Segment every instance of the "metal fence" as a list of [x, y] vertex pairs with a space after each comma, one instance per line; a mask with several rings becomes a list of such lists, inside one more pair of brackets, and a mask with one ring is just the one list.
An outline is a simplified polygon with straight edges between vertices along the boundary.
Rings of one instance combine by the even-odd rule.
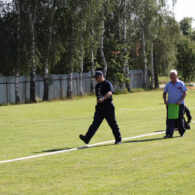
[[[49, 100], [66, 98], [68, 85], [68, 75], [66, 74], [61, 75], [57, 75], [51, 74], [49, 80]], [[15, 76], [0, 76], [0, 104], [16, 103], [15, 102]], [[20, 76], [19, 83], [19, 94], [21, 103], [29, 102], [30, 96], [30, 77], [22, 76]], [[130, 82], [131, 88], [142, 88], [143, 86], [143, 71], [141, 70], [132, 70], [134, 71], [130, 71]], [[37, 75], [36, 78], [36, 100], [40, 99], [40, 101], [43, 97], [44, 86], [43, 85], [43, 78]], [[82, 81], [83, 91], [84, 93], [89, 94], [90, 92], [90, 85], [91, 73], [89, 72], [87, 73], [83, 73], [83, 77]], [[77, 73], [73, 73], [73, 96], [78, 96], [80, 93], [80, 85], [79, 74]], [[119, 90], [120, 86], [113, 86]]]

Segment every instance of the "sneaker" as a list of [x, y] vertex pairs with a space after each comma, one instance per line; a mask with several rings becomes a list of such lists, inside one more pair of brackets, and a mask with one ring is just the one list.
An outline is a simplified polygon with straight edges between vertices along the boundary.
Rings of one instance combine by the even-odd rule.
[[122, 143], [121, 139], [120, 141], [115, 141], [115, 145], [123, 144]]
[[187, 130], [191, 129], [190, 124], [188, 123], [183, 124], [185, 125], [185, 129], [187, 129]]
[[86, 137], [84, 135], [80, 134], [79, 137], [85, 144], [88, 144], [89, 142], [90, 141], [86, 140]]
[[165, 137], [164, 135], [164, 139], [170, 138], [174, 137], [170, 135], [166, 135]]

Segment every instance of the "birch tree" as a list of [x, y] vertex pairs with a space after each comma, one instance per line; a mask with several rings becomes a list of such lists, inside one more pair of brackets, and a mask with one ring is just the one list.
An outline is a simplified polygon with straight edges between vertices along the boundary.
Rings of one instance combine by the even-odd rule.
[[127, 30], [128, 26], [127, 21], [127, 6], [128, 0], [122, 0], [123, 10], [123, 18], [122, 22], [123, 26], [123, 36], [124, 52], [124, 56], [123, 69], [123, 73], [125, 77], [125, 80], [124, 80], [122, 89], [125, 90], [125, 88], [127, 88], [129, 92], [130, 90], [131, 92], [130, 84], [129, 69], [128, 62], [128, 58], [127, 51], [128, 53], [127, 46]]
[[[87, 43], [86, 49], [87, 51], [88, 57], [90, 60], [90, 70], [91, 74], [90, 85], [91, 93], [94, 94], [95, 92], [95, 80], [93, 77], [95, 73], [95, 59], [97, 55], [97, 51], [99, 47], [100, 47], [102, 58], [104, 54], [103, 51], [103, 44], [105, 43], [102, 42], [104, 38], [102, 35], [104, 33], [102, 27], [102, 21], [104, 13], [103, 6], [104, 1], [102, 0], [97, 1], [93, 0], [91, 0], [89, 5], [88, 14], [89, 17], [87, 21], [87, 26], [86, 30], [88, 37], [86, 41]], [[100, 44], [100, 42], [101, 43], [101, 47]]]
[[102, 13], [102, 22], [101, 33], [100, 48], [100, 54], [102, 59], [103, 73], [105, 77], [106, 77], [108, 66], [108, 64], [105, 56], [104, 47], [105, 31], [105, 21], [111, 12], [112, 11], [113, 3], [113, 2], [108, 1], [110, 0], [105, 0], [104, 2], [103, 0]]
[[20, 74], [19, 70], [20, 62], [20, 58], [21, 52], [20, 54], [21, 48], [20, 49], [21, 45], [21, 17], [21, 4], [20, 0], [16, 0], [14, 1], [17, 17], [17, 53], [16, 66], [15, 83], [15, 101], [17, 105], [20, 101], [19, 90], [19, 82]]
[[30, 73], [30, 102], [35, 103], [36, 101], [36, 87], [35, 89], [36, 82], [35, 78], [36, 74], [36, 47], [35, 38], [36, 34], [35, 29], [35, 23], [37, 18], [36, 18], [38, 3], [40, 1], [36, 0], [31, 0], [29, 1], [28, 2], [27, 8], [29, 19], [30, 30], [31, 38], [31, 60], [32, 58], [31, 64], [32, 62]]
[[[57, 5], [57, 0], [42, 0], [40, 6], [40, 8], [38, 12], [39, 16], [39, 21], [37, 21], [37, 22], [39, 26], [39, 44], [38, 42], [39, 51], [41, 52], [41, 56], [43, 65], [43, 81], [44, 85], [43, 100], [47, 101], [49, 97], [49, 85], [48, 80], [49, 82], [49, 76], [50, 68], [52, 61], [52, 57], [56, 56], [54, 55], [55, 51], [51, 48], [55, 48], [54, 43], [55, 45], [54, 34], [55, 23], [54, 21], [56, 12], [58, 8]], [[53, 51], [53, 56], [52, 54]]]

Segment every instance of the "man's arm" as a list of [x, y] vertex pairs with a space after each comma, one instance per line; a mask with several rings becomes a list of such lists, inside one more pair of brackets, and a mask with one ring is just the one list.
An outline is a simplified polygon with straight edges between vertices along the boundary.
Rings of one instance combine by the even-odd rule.
[[112, 92], [110, 90], [109, 92], [105, 94], [102, 98], [98, 99], [98, 103], [102, 103], [104, 100], [108, 99], [112, 96]]
[[163, 96], [164, 104], [167, 105], [168, 105], [168, 101], [166, 99], [167, 92], [163, 92]]
[[188, 92], [184, 91], [182, 96], [181, 99], [175, 104], [180, 104], [184, 99], [186, 97], [187, 93]]

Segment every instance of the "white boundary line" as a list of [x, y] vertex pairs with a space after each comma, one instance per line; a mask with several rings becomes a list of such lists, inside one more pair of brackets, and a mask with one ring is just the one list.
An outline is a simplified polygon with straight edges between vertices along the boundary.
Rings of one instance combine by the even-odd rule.
[[[88, 145], [81, 147], [79, 147], [68, 149], [63, 150], [59, 151], [52, 152], [46, 153], [41, 154], [37, 155], [30, 156], [18, 158], [16, 159], [12, 159], [8, 160], [0, 161], [0, 164], [12, 162], [25, 160], [30, 159], [36, 158], [58, 154], [67, 152], [74, 151], [81, 149], [89, 148], [101, 145], [112, 143], [114, 143], [114, 140], [109, 140], [111, 141], [107, 141], [94, 144]], [[166, 132], [164, 131], [160, 131], [162, 132], [157, 132], [148, 134], [140, 135], [132, 137], [124, 138], [122, 139], [123, 141], [128, 140], [144, 137], [155, 135], [162, 134]]]
[[[136, 110], [140, 111], [144, 111], [157, 110], [166, 110], [166, 107], [161, 107], [159, 108], [117, 108], [117, 110], [126, 111], [132, 111]], [[195, 109], [195, 107], [189, 107], [190, 110]]]
[[144, 111], [157, 110], [166, 110], [166, 107], [162, 108], [163, 107], [159, 108], [117, 108], [117, 110], [126, 111], [132, 111], [136, 110], [140, 111]]
[[195, 121], [190, 121], [193, 123], [195, 123]]

